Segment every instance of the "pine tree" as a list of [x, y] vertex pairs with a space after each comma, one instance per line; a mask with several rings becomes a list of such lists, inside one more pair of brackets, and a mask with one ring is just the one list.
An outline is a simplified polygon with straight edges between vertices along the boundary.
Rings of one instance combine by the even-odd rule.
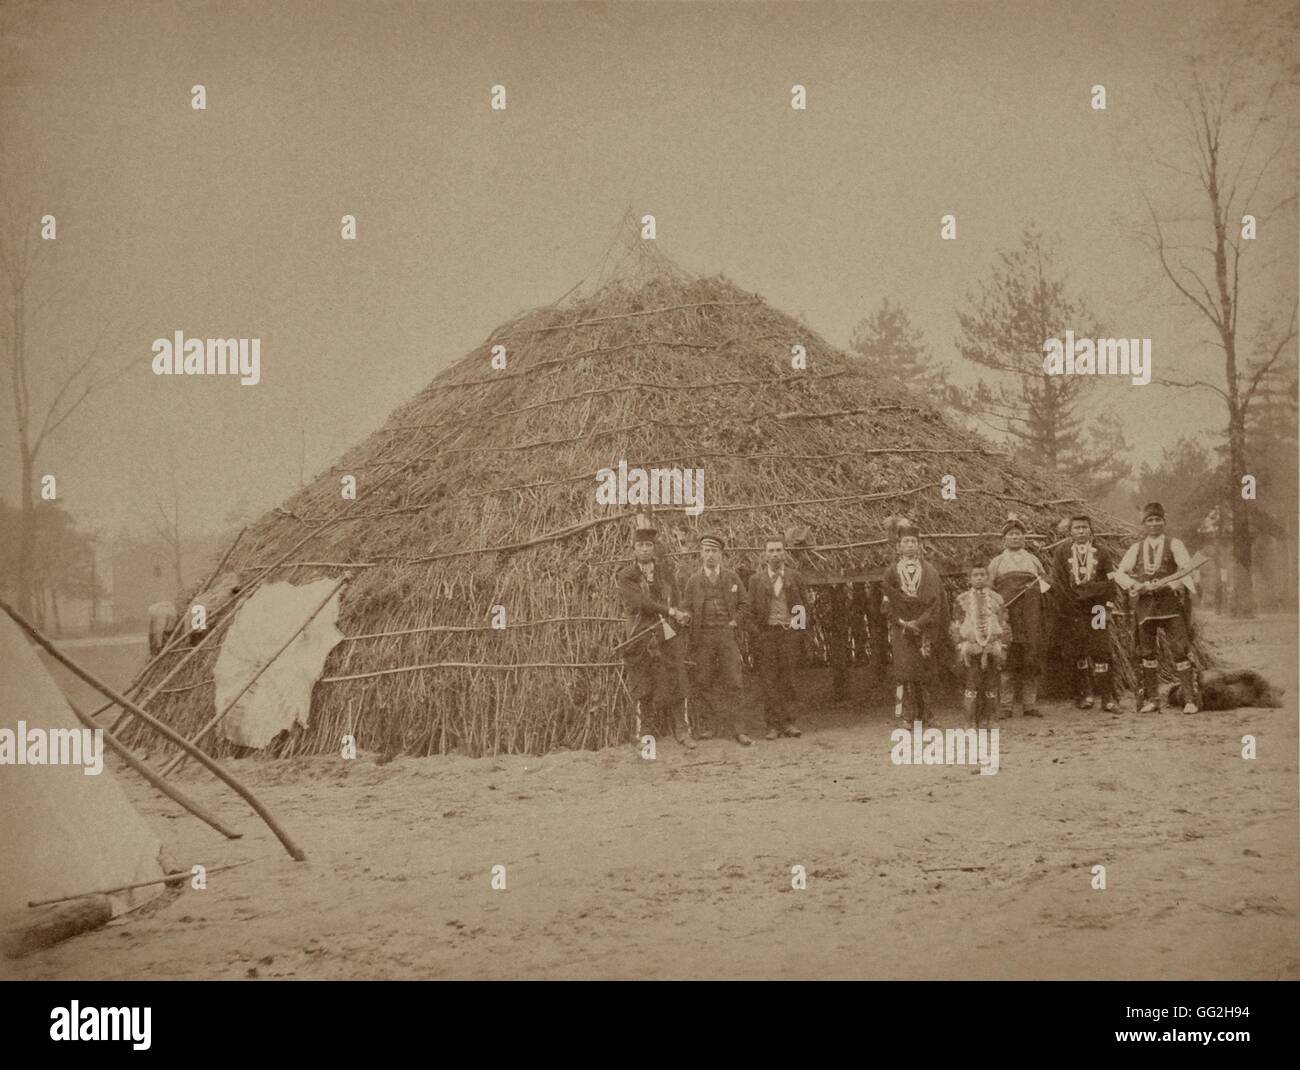
[[1120, 421], [1111, 413], [1103, 413], [1085, 428], [1080, 408], [1085, 392], [1104, 387], [1096, 376], [1048, 375], [1044, 368], [1044, 343], [1071, 330], [1078, 337], [1102, 336], [1083, 300], [1071, 292], [1058, 263], [1056, 247], [1034, 226], [1025, 229], [1017, 247], [998, 251], [998, 263], [957, 315], [962, 332], [955, 345], [964, 358], [991, 372], [975, 388], [961, 393], [962, 407], [991, 428], [1011, 438], [1022, 458], [1068, 478], [1089, 498], [1099, 497], [1132, 472], [1124, 456], [1128, 448]]
[[849, 350], [863, 358], [865, 374], [892, 381], [911, 391], [928, 396], [932, 399], [949, 400], [953, 389], [948, 382], [946, 369], [936, 363], [920, 329], [914, 326], [906, 309], [884, 297], [875, 312], [862, 318], [853, 330]]

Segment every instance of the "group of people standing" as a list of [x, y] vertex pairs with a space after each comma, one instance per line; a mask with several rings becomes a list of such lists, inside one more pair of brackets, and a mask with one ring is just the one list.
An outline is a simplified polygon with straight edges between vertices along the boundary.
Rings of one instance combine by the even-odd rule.
[[746, 581], [723, 563], [724, 541], [719, 535], [707, 534], [700, 538], [700, 565], [681, 583], [670, 563], [657, 555], [657, 531], [644, 525], [634, 534], [634, 561], [617, 575], [619, 591], [628, 612], [628, 638], [623, 645], [628, 686], [636, 708], [638, 737], [668, 730], [686, 747], [693, 750], [696, 738], [730, 738], [747, 747], [754, 742], [744, 731], [740, 716], [743, 688], [740, 632], [747, 632], [763, 686], [767, 740], [802, 735], [793, 719], [794, 673], [799, 653], [799, 637], [806, 627], [809, 601], [807, 589], [797, 570], [787, 564], [783, 537], [773, 537], [765, 543], [764, 565]]
[[[920, 530], [904, 517], [887, 521], [896, 559], [883, 573], [873, 616], [886, 634], [896, 693], [895, 713], [924, 720], [931, 711], [929, 691], [950, 638], [964, 679], [963, 709], [976, 722], [994, 716], [1037, 716], [1038, 687], [1053, 619], [1059, 620], [1058, 639], [1072, 661], [1074, 690], [1080, 708], [1118, 708], [1110, 655], [1116, 603], [1122, 589], [1134, 599], [1137, 653], [1141, 660], [1141, 713], [1158, 710], [1158, 636], [1164, 633], [1185, 696], [1195, 696], [1189, 652], [1189, 594], [1195, 592], [1195, 571], [1182, 541], [1165, 534], [1164, 509], [1151, 502], [1143, 510], [1144, 535], [1116, 565], [1105, 547], [1095, 542], [1091, 519], [1082, 513], [1068, 518], [1068, 536], [1056, 546], [1048, 567], [1026, 545], [1028, 533], [1023, 521], [1011, 516], [1002, 528], [1003, 550], [990, 560], [970, 564], [967, 587], [949, 602], [939, 571], [922, 557]], [[746, 580], [723, 563], [724, 539], [711, 533], [701, 537], [699, 565], [682, 581], [657, 548], [657, 531], [643, 524], [634, 535], [634, 561], [618, 573], [618, 589], [628, 612], [628, 639], [622, 644], [628, 689], [637, 711], [637, 737], [669, 731], [689, 749], [697, 738], [725, 737], [750, 746], [739, 715], [744, 690], [740, 635], [744, 632], [762, 685], [767, 740], [801, 735], [793, 720], [794, 674], [811, 606], [809, 586], [788, 560], [783, 536], [766, 540], [763, 565]], [[872, 635], [873, 659], [887, 649]], [[1190, 697], [1184, 712], [1197, 712]]]
[[[1040, 559], [1026, 547], [1027, 531], [1020, 519], [1010, 517], [1002, 528], [1003, 550], [990, 560], [973, 562], [968, 570], [969, 587], [954, 598], [952, 613], [946, 615], [944, 593], [936, 569], [920, 560], [919, 534], [907, 520], [895, 524], [899, 561], [884, 580], [891, 622], [905, 656], [900, 662], [899, 647], [892, 642], [897, 686], [896, 715], [908, 707], [913, 716], [922, 720], [927, 712], [926, 686], [935, 673], [929, 651], [937, 642], [945, 614], [964, 678], [963, 706], [968, 716], [981, 720], [999, 710], [1004, 715], [1037, 716], [1038, 681], [1043, 667], [1049, 616], [1045, 596], [1052, 583]], [[1070, 592], [1067, 611], [1072, 640], [1083, 666], [1098, 651], [1095, 664], [1107, 673], [1105, 623], [1099, 635], [1075, 635], [1077, 620], [1089, 598], [1106, 596], [1099, 588], [1109, 586], [1103, 549], [1093, 546], [1091, 524], [1086, 516], [1071, 517], [1071, 527], [1079, 526], [1078, 539], [1058, 549], [1053, 569], [1062, 590]], [[907, 577], [919, 570], [931, 592], [924, 600], [923, 628], [929, 623], [928, 648], [916, 640], [917, 622], [907, 620], [911, 615]], [[1098, 688], [1105, 709], [1114, 709], [1113, 699], [1105, 687], [1108, 676], [1099, 676]], [[1089, 707], [1094, 701], [1085, 676], [1082, 692]], [[894, 592], [900, 587], [903, 601]]]
[[1187, 713], [1196, 713], [1194, 674], [1190, 658], [1190, 595], [1195, 593], [1195, 568], [1181, 540], [1165, 534], [1165, 513], [1159, 502], [1143, 508], [1144, 537], [1132, 545], [1116, 566], [1106, 548], [1095, 542], [1091, 518], [1081, 513], [1068, 518], [1068, 536], [1055, 548], [1049, 569], [1026, 545], [1027, 529], [1019, 518], [1009, 518], [1002, 528], [1003, 550], [990, 560], [973, 562], [968, 571], [969, 586], [955, 598], [949, 615], [942, 583], [935, 567], [921, 559], [919, 533], [909, 521], [896, 519], [892, 526], [898, 559], [883, 578], [899, 716], [906, 706], [914, 717], [923, 719], [927, 711], [926, 687], [936, 674], [933, 652], [939, 647], [945, 616], [964, 678], [963, 709], [977, 721], [998, 711], [1005, 716], [1039, 716], [1037, 697], [1053, 616], [1049, 592], [1054, 591], [1059, 641], [1074, 665], [1073, 689], [1080, 709], [1116, 710], [1117, 698], [1111, 664], [1113, 629], [1120, 590], [1132, 596], [1137, 650], [1141, 663], [1141, 713], [1159, 709], [1158, 641], [1162, 632], [1173, 656]]

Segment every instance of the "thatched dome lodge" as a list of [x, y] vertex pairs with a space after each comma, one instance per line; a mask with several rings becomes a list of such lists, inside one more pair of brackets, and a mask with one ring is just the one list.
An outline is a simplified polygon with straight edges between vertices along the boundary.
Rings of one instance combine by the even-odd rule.
[[[1029, 522], [1032, 547], [1053, 543], [1059, 520], [1081, 504], [1068, 487], [1018, 463], [920, 398], [863, 375], [860, 361], [830, 346], [808, 327], [723, 278], [692, 278], [665, 262], [636, 252], [632, 264], [592, 289], [505, 322], [307, 487], [245, 531], [226, 565], [244, 577], [242, 596], [266, 578], [296, 583], [348, 574], [337, 625], [345, 637], [331, 652], [313, 692], [309, 725], [281, 736], [268, 750], [277, 754], [336, 752], [349, 732], [363, 749], [406, 754], [528, 752], [606, 746], [631, 737], [632, 714], [614, 648], [626, 635], [613, 574], [630, 556], [634, 513], [652, 511], [666, 555], [679, 562], [694, 557], [696, 534], [708, 528], [726, 537], [731, 564], [757, 564], [765, 535], [803, 525], [812, 538], [791, 553], [794, 564], [817, 580], [868, 579], [892, 557], [882, 523], [889, 514], [906, 512], [924, 531], [927, 552], [947, 573], [1000, 550], [999, 528], [1010, 510]], [[215, 713], [212, 670], [228, 608], [200, 647], [159, 657], [138, 683], [153, 713], [189, 734]], [[608, 506], [596, 501], [597, 471], [627, 466], [704, 468], [706, 508], [700, 517], [669, 506]], [[1098, 534], [1127, 537], [1129, 530], [1110, 517], [1097, 517]], [[956, 477], [956, 500], [940, 496], [944, 476]], [[355, 476], [356, 500], [342, 498], [342, 479]], [[795, 346], [805, 347], [806, 369], [791, 364]]]

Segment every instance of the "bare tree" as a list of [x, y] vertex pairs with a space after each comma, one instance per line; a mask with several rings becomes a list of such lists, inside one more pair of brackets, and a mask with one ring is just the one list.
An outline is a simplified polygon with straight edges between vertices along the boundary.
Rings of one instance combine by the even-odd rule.
[[19, 475], [21, 519], [16, 571], [18, 608], [26, 614], [32, 612], [33, 598], [37, 464], [44, 447], [92, 395], [110, 383], [132, 363], [114, 366], [105, 339], [109, 330], [105, 325], [90, 343], [62, 357], [53, 352], [54, 346], [40, 338], [41, 313], [57, 306], [68, 282], [47, 278], [42, 271], [51, 242], [42, 238], [40, 213], [16, 211], [6, 189], [4, 217], [0, 217], [0, 317], [0, 356], [5, 386], [13, 406]]
[[175, 597], [179, 597], [184, 588], [181, 527], [179, 504], [179, 494], [173, 474], [171, 483], [172, 499], [170, 515], [160, 502], [155, 502], [159, 516], [154, 522], [154, 533], [163, 546], [173, 573]]
[[[1269, 179], [1294, 152], [1295, 130], [1292, 107], [1296, 80], [1295, 62], [1278, 53], [1278, 36], [1295, 30], [1296, 10], [1260, 5], [1250, 10], [1255, 22], [1233, 22], [1211, 37], [1219, 44], [1215, 55], [1189, 57], [1186, 81], [1175, 101], [1188, 160], [1182, 166], [1158, 160], [1167, 169], [1189, 180], [1199, 207], [1190, 225], [1184, 208], [1159, 211], [1148, 193], [1142, 194], [1150, 225], [1140, 237], [1157, 258], [1163, 276], [1212, 331], [1215, 344], [1223, 353], [1223, 385], [1203, 379], [1163, 378], [1153, 380], [1167, 386], [1208, 390], [1223, 400], [1227, 415], [1226, 509], [1230, 518], [1234, 577], [1231, 613], [1246, 617], [1254, 613], [1252, 525], [1249, 502], [1242, 494], [1242, 477], [1251, 473], [1247, 433], [1250, 411], [1263, 381], [1292, 354], [1297, 334], [1297, 305], [1292, 301], [1285, 328], [1273, 314], [1268, 292], [1255, 298], [1262, 305], [1254, 359], [1244, 359], [1239, 347], [1240, 315], [1246, 300], [1242, 290], [1266, 286], [1246, 273], [1243, 259], [1249, 257], [1261, 227], [1279, 227], [1296, 205], [1294, 188], [1282, 188], [1274, 198], [1267, 195]], [[1290, 243], [1294, 230], [1283, 228]]]

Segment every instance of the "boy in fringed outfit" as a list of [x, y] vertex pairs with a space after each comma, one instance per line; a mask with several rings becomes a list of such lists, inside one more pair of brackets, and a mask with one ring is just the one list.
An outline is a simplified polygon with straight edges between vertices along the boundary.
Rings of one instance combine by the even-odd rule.
[[884, 597], [882, 607], [889, 625], [894, 680], [896, 684], [895, 716], [901, 716], [907, 699], [915, 719], [923, 720], [927, 712], [925, 685], [933, 674], [933, 645], [941, 637], [946, 608], [944, 591], [938, 571], [921, 557], [919, 530], [911, 521], [891, 516], [886, 522], [897, 551], [896, 563], [885, 572], [882, 582]]
[[951, 633], [964, 674], [963, 709], [967, 719], [977, 723], [983, 720], [990, 720], [997, 709], [999, 678], [1006, 660], [1006, 647], [1011, 641], [1011, 631], [1003, 601], [999, 595], [988, 587], [988, 571], [983, 563], [973, 564], [969, 573], [970, 587], [956, 597]]

